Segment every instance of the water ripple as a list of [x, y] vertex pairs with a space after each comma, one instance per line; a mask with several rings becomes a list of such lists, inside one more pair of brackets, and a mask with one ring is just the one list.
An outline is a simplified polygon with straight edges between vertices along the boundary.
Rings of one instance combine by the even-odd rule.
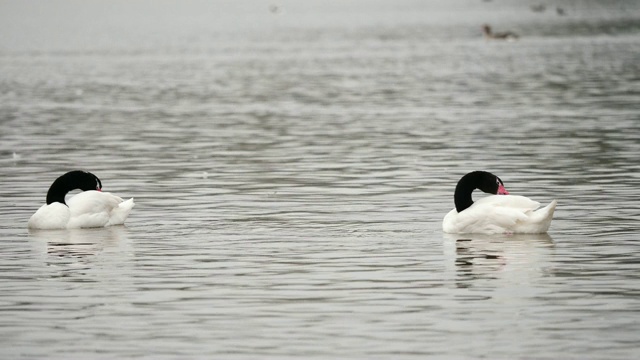
[[[14, 16], [0, 27], [31, 41], [0, 40], [0, 246], [0, 340], [5, 356], [35, 358], [289, 358], [441, 358], [555, 358], [569, 354], [581, 358], [629, 359], [635, 354], [639, 328], [637, 238], [640, 229], [638, 87], [638, 32], [627, 16], [638, 4], [622, 1], [606, 8], [587, 1], [567, 9], [567, 17], [532, 14], [527, 6], [498, 10], [493, 2], [474, 2], [454, 17], [440, 10], [378, 4], [366, 9], [315, 4], [324, 20], [289, 3], [284, 14], [246, 12], [243, 6], [227, 4], [235, 19], [215, 23], [210, 5], [190, 3], [186, 10], [160, 5], [134, 31], [128, 17], [145, 7], [137, 3], [119, 18], [106, 9], [100, 38], [79, 16], [68, 20], [78, 27], [43, 26], [57, 20], [40, 16], [41, 28], [61, 28], [49, 35], [17, 24], [31, 16]], [[560, 201], [549, 235], [453, 236], [442, 234], [441, 219], [453, 206], [452, 194], [459, 176], [478, 168], [498, 173], [510, 191], [542, 202]], [[64, 231], [27, 231], [27, 219], [44, 201], [47, 188], [57, 175], [72, 168], [89, 169], [101, 178], [105, 189], [137, 201], [126, 227]], [[529, 33], [516, 43], [488, 42], [479, 37], [479, 18]], [[8, 9], [19, 15], [29, 11], [16, 4]], [[519, 24], [504, 22], [506, 18], [521, 19]]]

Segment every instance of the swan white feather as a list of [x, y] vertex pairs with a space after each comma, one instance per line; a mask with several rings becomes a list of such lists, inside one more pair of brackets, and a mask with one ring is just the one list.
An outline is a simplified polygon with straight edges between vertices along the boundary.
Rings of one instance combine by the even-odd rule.
[[59, 229], [104, 227], [114, 225], [120, 225], [124, 223], [134, 205], [133, 198], [126, 201], [119, 197], [110, 193], [91, 190], [82, 192], [72, 197], [67, 201], [67, 205], [57, 202], [41, 206], [31, 218], [28, 223], [28, 227], [34, 229]]
[[64, 229], [69, 221], [70, 217], [70, 212], [67, 206], [58, 202], [54, 202], [54, 203], [42, 205], [31, 217], [28, 222], [28, 227], [32, 229]]
[[491, 195], [478, 200], [465, 210], [459, 212], [454, 208], [443, 218], [443, 231], [447, 233], [472, 233], [487, 234], [510, 233], [527, 233], [531, 234], [544, 233], [548, 231], [557, 203], [554, 199], [547, 207], [537, 210], [541, 204], [524, 196], [512, 195]]

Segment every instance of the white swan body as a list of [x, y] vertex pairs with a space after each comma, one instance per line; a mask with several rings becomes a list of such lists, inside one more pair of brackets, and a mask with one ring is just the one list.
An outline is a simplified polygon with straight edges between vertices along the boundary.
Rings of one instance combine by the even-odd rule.
[[467, 233], [490, 234], [510, 233], [519, 234], [533, 234], [544, 233], [548, 231], [557, 203], [556, 199], [542, 209], [538, 209], [540, 204], [524, 196], [512, 195], [490, 195], [475, 202], [469, 207], [459, 213], [454, 207], [443, 219], [443, 232], [460, 234]]
[[114, 225], [123, 225], [131, 210], [134, 206], [133, 198], [125, 201], [121, 198], [110, 193], [91, 190], [82, 192], [74, 196], [67, 201], [67, 205], [57, 202], [41, 206], [31, 218], [28, 223], [28, 227], [32, 229], [59, 229], [104, 227]]

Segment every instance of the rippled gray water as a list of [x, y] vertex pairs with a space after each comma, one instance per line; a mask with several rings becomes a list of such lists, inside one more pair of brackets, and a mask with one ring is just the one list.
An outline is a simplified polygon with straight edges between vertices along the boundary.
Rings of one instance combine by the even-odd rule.
[[[639, 227], [640, 213], [640, 8], [636, 1], [558, 1], [568, 15], [559, 17], [551, 4], [544, 13], [534, 13], [525, 2], [331, 2], [279, 3], [279, 8], [249, 1], [228, 3], [191, 1], [185, 2], [4, 2], [0, 4], [0, 349], [2, 358], [425, 358], [568, 358], [631, 359], [640, 353]], [[555, 198], [560, 202], [548, 235], [508, 236], [451, 236], [441, 233], [441, 219], [453, 207], [452, 193], [459, 176], [477, 168], [497, 173], [510, 191], [546, 203]], [[75, 167], [90, 170], [100, 177], [106, 190], [137, 200], [126, 227], [64, 231], [27, 231], [27, 219], [42, 204], [52, 179]], [[522, 34], [518, 42], [489, 42], [479, 36], [484, 22]]]

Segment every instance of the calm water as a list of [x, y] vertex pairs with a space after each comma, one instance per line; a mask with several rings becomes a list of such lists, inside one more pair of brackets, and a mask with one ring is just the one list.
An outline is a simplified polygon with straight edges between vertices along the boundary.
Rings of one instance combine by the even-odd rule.
[[[0, 349], [2, 358], [154, 358], [414, 358], [631, 359], [640, 355], [640, 12], [638, 1], [560, 1], [535, 14], [524, 1], [433, 1], [275, 2], [270, 12], [269, 2], [135, 1], [0, 1]], [[448, 236], [441, 232], [441, 219], [453, 207], [452, 193], [459, 176], [477, 168], [497, 173], [510, 191], [545, 203], [558, 198], [558, 208], [548, 236]], [[43, 202], [49, 185], [58, 175], [75, 168], [91, 170], [101, 178], [105, 189], [137, 201], [126, 227], [64, 231], [27, 231], [26, 221]], [[521, 34], [519, 42], [488, 42], [480, 37], [482, 23]], [[557, 16], [555, 6], [561, 6], [567, 15]]]

